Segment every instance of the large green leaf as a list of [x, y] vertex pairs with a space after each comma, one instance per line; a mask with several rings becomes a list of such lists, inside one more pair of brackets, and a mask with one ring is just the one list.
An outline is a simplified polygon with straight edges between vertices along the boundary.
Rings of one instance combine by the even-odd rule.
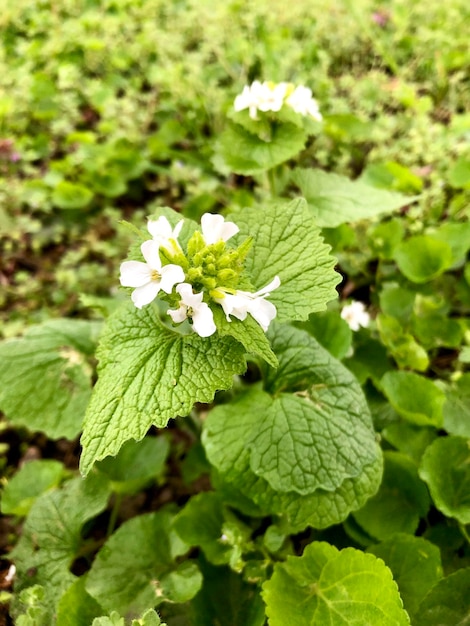
[[231, 124], [224, 132], [220, 140], [219, 149], [225, 163], [233, 172], [245, 175], [253, 175], [270, 169], [282, 163], [295, 156], [303, 150], [307, 136], [305, 131], [296, 125], [288, 123], [273, 126], [269, 139], [263, 140], [258, 135], [250, 133], [240, 125]]
[[336, 626], [372, 624], [376, 626], [405, 626], [410, 623], [408, 615], [403, 608], [396, 584], [390, 571], [380, 559], [352, 548], [347, 548], [340, 551], [326, 543], [315, 542], [306, 547], [301, 557], [288, 557], [287, 562], [275, 564], [273, 577], [263, 585], [262, 596], [267, 606], [266, 610], [270, 626], [284, 626], [288, 624], [295, 626], [329, 625]]
[[[232, 488], [254, 501], [265, 513], [285, 514], [289, 523], [297, 529], [310, 525], [323, 527], [344, 519], [349, 511], [360, 507], [377, 489], [381, 474], [381, 457], [377, 447], [365, 398], [351, 373], [304, 331], [286, 326], [276, 325], [270, 333], [274, 350], [279, 359], [279, 378], [269, 371], [265, 375], [267, 388], [275, 394], [274, 398], [259, 389], [253, 389], [232, 403], [215, 408], [206, 420], [203, 441], [209, 461]], [[290, 391], [279, 394], [276, 384]]]
[[326, 309], [327, 302], [337, 297], [335, 286], [342, 279], [334, 270], [335, 260], [329, 255], [330, 247], [325, 244], [303, 198], [286, 203], [275, 204], [262, 208], [246, 208], [232, 216], [240, 230], [239, 238], [253, 237], [254, 242], [246, 261], [246, 271], [253, 285], [259, 289], [271, 282], [275, 275], [280, 276], [281, 286], [273, 291], [268, 299], [277, 307], [277, 321], [306, 320], [310, 313]]
[[428, 592], [438, 581], [443, 575], [439, 548], [421, 537], [398, 533], [381, 543], [370, 547], [368, 551], [381, 558], [391, 570], [394, 578], [397, 583], [405, 608], [412, 617], [416, 613], [421, 601]]
[[72, 439], [80, 432], [82, 421], [91, 391], [91, 377], [92, 371], [86, 360], [87, 356], [93, 353], [98, 327], [96, 323], [77, 320], [60, 319], [49, 321], [43, 324], [31, 327], [23, 337], [0, 342], [0, 406], [7, 418], [15, 424], [25, 426], [29, 429], [44, 431], [51, 439], [66, 437]]
[[393, 371], [385, 374], [380, 382], [386, 396], [396, 411], [404, 418], [410, 422], [422, 426], [441, 426], [443, 420], [442, 411], [445, 398], [444, 392], [440, 389], [430, 380], [413, 372]]
[[[178, 564], [177, 558], [188, 551], [189, 546], [181, 540], [172, 527], [173, 516], [168, 510], [138, 516], [124, 523], [108, 540], [98, 554], [88, 575], [86, 586], [86, 590], [106, 610], [116, 610], [123, 614], [130, 612], [137, 613], [156, 606], [165, 600], [176, 602], [186, 602], [198, 592], [202, 582], [201, 575], [195, 563], [188, 560]], [[123, 566], [126, 572], [123, 576]]]
[[217, 389], [226, 389], [231, 386], [233, 376], [242, 373], [246, 367], [244, 347], [232, 338], [215, 335], [205, 339], [194, 333], [184, 336], [162, 325], [156, 309], [151, 306], [138, 310], [130, 303], [108, 318], [97, 355], [99, 360], [99, 378], [86, 414], [82, 438], [83, 452], [81, 460], [81, 468], [84, 473], [88, 472], [95, 461], [117, 453], [123, 443], [130, 439], [141, 440], [152, 424], [163, 428], [171, 417], [188, 414], [195, 402], [211, 402]]
[[446, 515], [454, 518], [463, 524], [470, 524], [470, 449], [469, 440], [463, 437], [452, 436], [438, 438], [429, 447], [423, 456], [419, 472], [420, 476], [427, 484], [436, 507]]
[[436, 238], [425, 235], [416, 235], [401, 244], [395, 249], [394, 256], [399, 268], [406, 277], [411, 281], [417, 283], [425, 283], [435, 278], [451, 267], [453, 260], [452, 250], [449, 244]]
[[297, 168], [293, 173], [292, 177], [294, 182], [300, 189], [307, 201], [310, 211], [314, 214], [318, 226], [331, 228], [339, 225], [390, 213], [414, 201], [417, 197], [407, 197], [399, 193], [376, 188], [357, 180], [353, 181], [343, 176], [316, 169], [303, 169]]

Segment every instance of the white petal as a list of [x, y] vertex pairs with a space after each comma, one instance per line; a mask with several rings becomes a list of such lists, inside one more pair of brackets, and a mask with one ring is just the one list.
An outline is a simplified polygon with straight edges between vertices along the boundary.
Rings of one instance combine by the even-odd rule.
[[231, 222], [225, 222], [222, 228], [220, 237], [225, 241], [226, 241], [239, 232], [239, 228], [235, 223]]
[[122, 286], [129, 287], [140, 287], [151, 281], [151, 271], [148, 264], [137, 261], [126, 261], [121, 264], [120, 269], [120, 282]]
[[141, 246], [141, 251], [146, 261], [151, 269], [160, 272], [162, 266], [159, 254], [159, 247], [157, 242], [153, 240], [146, 240]]
[[156, 220], [148, 220], [147, 227], [149, 232], [155, 240], [164, 239], [169, 239], [172, 235], [172, 229], [170, 224], [168, 220], [165, 216], [161, 216]]
[[276, 317], [277, 311], [275, 306], [270, 302], [261, 298], [254, 299], [251, 303], [248, 310], [254, 319], [258, 322], [265, 332], [266, 332], [268, 328], [271, 321]]
[[183, 219], [179, 221], [173, 230], [172, 237], [172, 238], [177, 239], [181, 231], [184, 224], [184, 219]]
[[221, 305], [226, 316], [227, 321], [231, 321], [229, 316], [232, 315], [242, 321], [246, 318], [249, 299], [244, 296], [237, 293], [237, 295], [227, 294], [222, 298], [213, 298], [217, 303]]
[[258, 291], [253, 294], [252, 293], [253, 297], [263, 296], [263, 294], [266, 298], [270, 293], [273, 290], [279, 287], [281, 283], [279, 276], [276, 275], [272, 281], [267, 285], [265, 287]]
[[223, 216], [219, 214], [214, 214], [206, 213], [201, 218], [201, 227], [204, 239], [207, 245], [210, 245], [222, 239], [222, 240], [226, 241], [231, 237], [236, 234], [239, 230], [238, 226], [232, 222], [226, 222]]
[[210, 336], [216, 332], [216, 327], [213, 318], [213, 314], [211, 310], [207, 304], [203, 302], [193, 314], [192, 318], [193, 322], [193, 328], [197, 334], [202, 337], [206, 337]]
[[135, 305], [139, 309], [153, 301], [156, 297], [160, 289], [160, 285], [157, 281], [152, 281], [140, 287], [139, 287], [134, 290], [131, 296], [132, 300]]
[[183, 305], [182, 304], [179, 308], [174, 310], [170, 309], [167, 311], [168, 313], [171, 317], [174, 323], [180, 323], [187, 319], [187, 307]]
[[174, 264], [170, 264], [162, 267], [160, 271], [161, 277], [160, 284], [160, 288], [164, 291], [169, 294], [172, 292], [174, 285], [178, 283], [182, 283], [185, 277], [183, 269], [179, 266]]
[[191, 285], [187, 283], [182, 283], [176, 286], [176, 290], [180, 295], [184, 304], [189, 307], [196, 309], [201, 305], [203, 298], [203, 293], [194, 294], [193, 290]]

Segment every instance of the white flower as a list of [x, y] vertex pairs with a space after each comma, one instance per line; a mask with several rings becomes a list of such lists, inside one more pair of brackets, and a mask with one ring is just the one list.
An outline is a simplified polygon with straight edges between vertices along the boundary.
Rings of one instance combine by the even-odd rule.
[[183, 226], [184, 220], [180, 220], [173, 230], [168, 220], [165, 216], [161, 216], [156, 220], [149, 220], [147, 226], [149, 232], [152, 236], [154, 241], [157, 242], [158, 246], [165, 248], [169, 253], [181, 251], [181, 249], [177, 241], [177, 238], [180, 233]]
[[364, 303], [357, 301], [353, 301], [353, 302], [343, 307], [341, 312], [341, 316], [353, 331], [358, 331], [360, 327], [367, 327], [370, 322], [370, 316], [367, 312]]
[[168, 314], [172, 317], [173, 322], [178, 323], [182, 322], [189, 317], [192, 319], [194, 331], [202, 337], [206, 337], [210, 336], [216, 332], [216, 327], [213, 318], [213, 313], [207, 304], [203, 301], [203, 293], [194, 294], [191, 285], [187, 283], [182, 283], [176, 286], [176, 290], [181, 297], [179, 308], [174, 310], [168, 310]]
[[141, 246], [141, 251], [146, 262], [134, 261], [127, 261], [122, 263], [120, 269], [120, 281], [122, 286], [135, 288], [131, 297], [134, 304], [139, 309], [153, 301], [161, 290], [169, 294], [172, 290], [175, 284], [184, 282], [184, 271], [180, 266], [172, 264], [162, 266], [159, 254], [159, 246], [157, 242], [153, 240], [147, 240]]
[[266, 300], [272, 290], [280, 286], [280, 280], [277, 275], [270, 283], [260, 290], [254, 293], [238, 290], [233, 294], [223, 292], [223, 290], [217, 290], [223, 297], [215, 297], [214, 300], [221, 305], [226, 315], [227, 321], [231, 321], [229, 316], [232, 315], [242, 321], [246, 319], [248, 312], [258, 322], [266, 333], [271, 321], [275, 318], [277, 313], [276, 308], [272, 303]]
[[304, 116], [309, 115], [318, 121], [322, 121], [322, 116], [319, 110], [318, 104], [312, 96], [312, 90], [304, 86], [297, 86], [287, 99], [286, 104], [292, 108], [297, 113]]
[[256, 119], [258, 110], [265, 112], [270, 111], [278, 111], [282, 108], [287, 91], [288, 83], [281, 83], [277, 84], [266, 81], [262, 83], [258, 81], [254, 81], [251, 86], [245, 86], [241, 94], [237, 96], [234, 102], [234, 109], [238, 112], [249, 108], [249, 114], [252, 119]]
[[204, 239], [207, 245], [213, 244], [220, 240], [226, 241], [240, 231], [238, 227], [234, 222], [225, 222], [224, 216], [217, 214], [205, 213], [201, 219], [201, 228]]

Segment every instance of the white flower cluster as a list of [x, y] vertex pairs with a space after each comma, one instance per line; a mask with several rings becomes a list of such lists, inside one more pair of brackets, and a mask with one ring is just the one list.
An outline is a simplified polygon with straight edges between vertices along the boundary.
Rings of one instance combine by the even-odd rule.
[[237, 112], [248, 109], [251, 118], [256, 120], [258, 111], [265, 112], [271, 111], [275, 112], [280, 111], [284, 104], [291, 108], [295, 112], [304, 116], [309, 116], [319, 121], [323, 120], [317, 102], [313, 97], [311, 89], [300, 85], [296, 87], [291, 83], [282, 82], [277, 84], [269, 81], [262, 82], [254, 81], [250, 86], [246, 85], [241, 93], [236, 98], [234, 104], [234, 108]]
[[[204, 300], [205, 292], [194, 293], [192, 284], [185, 282], [185, 271], [180, 265], [170, 263], [163, 266], [160, 255], [160, 249], [164, 249], [169, 255], [178, 258], [178, 254], [183, 254], [178, 238], [184, 221], [182, 219], [173, 229], [166, 217], [162, 216], [155, 220], [149, 220], [147, 227], [153, 238], [144, 242], [141, 246], [141, 251], [145, 261], [125, 261], [120, 266], [120, 282], [122, 286], [134, 288], [131, 297], [134, 304], [139, 309], [153, 301], [161, 291], [171, 295], [174, 288], [179, 297], [178, 308], [167, 310], [174, 323], [180, 323], [191, 318], [193, 330], [202, 337], [208, 337], [216, 332], [212, 309]], [[265, 331], [276, 315], [276, 307], [266, 300], [272, 290], [280, 286], [280, 280], [277, 275], [270, 284], [255, 293], [218, 286], [211, 291], [210, 299], [221, 306], [226, 316], [227, 321], [231, 322], [230, 315], [242, 321], [250, 314]], [[202, 236], [206, 246], [226, 241], [239, 231], [238, 226], [232, 222], [225, 222], [223, 216], [207, 213], [201, 219]]]
[[354, 301], [349, 304], [344, 306], [341, 312], [341, 316], [353, 331], [358, 331], [360, 327], [367, 327], [370, 322], [370, 316], [362, 302], [358, 301]]

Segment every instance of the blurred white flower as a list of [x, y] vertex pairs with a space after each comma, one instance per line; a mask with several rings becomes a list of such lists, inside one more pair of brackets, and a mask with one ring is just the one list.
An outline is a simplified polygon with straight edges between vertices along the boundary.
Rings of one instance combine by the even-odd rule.
[[367, 313], [365, 305], [359, 301], [354, 301], [342, 308], [341, 315], [342, 319], [344, 319], [353, 331], [358, 331], [360, 327], [367, 327], [370, 322], [370, 315]]
[[201, 218], [201, 227], [203, 236], [206, 244], [208, 245], [213, 244], [220, 240], [226, 241], [240, 231], [238, 227], [234, 222], [225, 222], [224, 216], [217, 214], [205, 213]]
[[210, 308], [203, 300], [203, 293], [194, 294], [191, 285], [187, 283], [182, 283], [176, 286], [176, 290], [181, 297], [179, 309], [171, 309], [167, 311], [174, 323], [178, 323], [182, 322], [188, 318], [192, 318], [192, 325], [195, 332], [202, 337], [206, 337], [210, 336], [216, 332], [216, 327], [213, 318], [213, 314]]
[[249, 108], [249, 114], [252, 119], [256, 119], [258, 110], [265, 112], [270, 111], [278, 111], [282, 108], [287, 91], [288, 83], [275, 83], [266, 81], [262, 83], [258, 81], [254, 81], [251, 86], [245, 86], [241, 94], [237, 96], [234, 102], [234, 109], [238, 112]]
[[304, 116], [308, 115], [319, 121], [323, 119], [319, 109], [317, 101], [313, 98], [311, 89], [301, 85], [296, 87], [286, 100], [286, 104], [292, 108], [297, 113]]
[[165, 216], [161, 216], [156, 220], [149, 220], [147, 224], [148, 231], [152, 236], [154, 241], [161, 247], [171, 253], [180, 251], [181, 249], [177, 240], [183, 226], [184, 220], [180, 220], [173, 230], [168, 220]]
[[276, 308], [273, 304], [265, 299], [269, 296], [272, 290], [280, 286], [280, 280], [277, 275], [270, 283], [260, 290], [254, 293], [238, 290], [233, 294], [228, 293], [218, 290], [220, 296], [214, 297], [214, 300], [221, 305], [226, 315], [227, 321], [231, 321], [229, 316], [232, 315], [242, 321], [246, 319], [248, 312], [258, 322], [266, 333], [271, 321], [275, 318], [277, 313]]
[[141, 246], [141, 251], [146, 262], [134, 261], [127, 261], [122, 263], [120, 267], [120, 282], [122, 286], [134, 288], [131, 298], [136, 307], [139, 309], [153, 301], [157, 296], [160, 290], [170, 294], [175, 284], [183, 282], [185, 277], [183, 269], [180, 266], [172, 264], [162, 266], [159, 254], [159, 244], [153, 240], [147, 240]]

